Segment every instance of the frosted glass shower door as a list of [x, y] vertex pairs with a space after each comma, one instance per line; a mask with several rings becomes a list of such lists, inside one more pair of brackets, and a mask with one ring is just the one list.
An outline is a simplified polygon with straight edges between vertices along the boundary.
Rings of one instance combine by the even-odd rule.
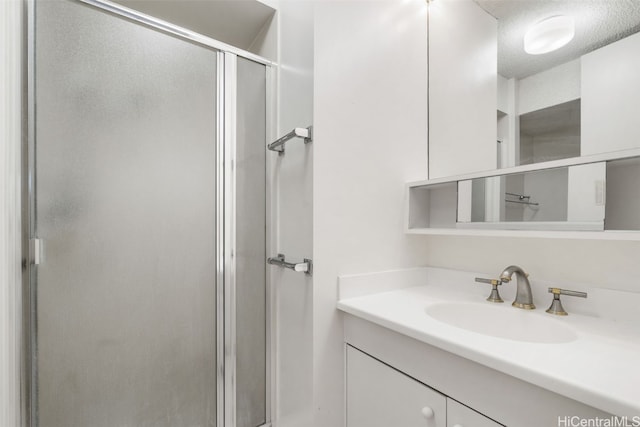
[[32, 285], [35, 289], [35, 401], [38, 427], [191, 427], [216, 425], [217, 352], [216, 339], [217, 293], [216, 96], [217, 52], [78, 2], [66, 1], [36, 1], [35, 40], [35, 210], [32, 231], [43, 243], [43, 258]]

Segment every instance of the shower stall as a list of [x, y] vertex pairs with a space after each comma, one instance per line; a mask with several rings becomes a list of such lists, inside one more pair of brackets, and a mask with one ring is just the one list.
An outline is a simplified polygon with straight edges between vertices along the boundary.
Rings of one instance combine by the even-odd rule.
[[267, 215], [266, 143], [271, 129], [272, 62], [111, 2], [92, 0], [35, 0], [28, 4], [28, 136], [25, 175], [25, 239], [29, 239], [25, 283], [26, 420], [31, 427], [255, 427], [270, 423], [270, 353], [269, 288], [266, 277]]

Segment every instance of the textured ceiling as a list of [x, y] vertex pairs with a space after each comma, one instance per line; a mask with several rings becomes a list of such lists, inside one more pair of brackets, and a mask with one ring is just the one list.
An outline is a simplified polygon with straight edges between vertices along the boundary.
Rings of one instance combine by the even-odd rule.
[[[506, 78], [516, 77], [522, 78], [577, 58], [593, 50], [640, 31], [640, 0], [474, 0], [485, 10], [498, 19], [498, 72]], [[575, 37], [570, 43], [556, 51], [540, 55], [530, 55], [525, 53], [523, 49], [524, 34], [530, 26], [545, 18], [560, 14], [574, 17], [576, 26]]]

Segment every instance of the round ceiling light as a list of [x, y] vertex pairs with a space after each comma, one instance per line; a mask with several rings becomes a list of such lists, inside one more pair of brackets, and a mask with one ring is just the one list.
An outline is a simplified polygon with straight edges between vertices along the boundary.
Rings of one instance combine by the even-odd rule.
[[561, 15], [557, 15], [545, 19], [532, 26], [526, 33], [524, 39], [524, 50], [529, 54], [535, 55], [547, 53], [556, 50], [570, 42], [573, 38], [575, 34], [575, 23], [572, 17]]

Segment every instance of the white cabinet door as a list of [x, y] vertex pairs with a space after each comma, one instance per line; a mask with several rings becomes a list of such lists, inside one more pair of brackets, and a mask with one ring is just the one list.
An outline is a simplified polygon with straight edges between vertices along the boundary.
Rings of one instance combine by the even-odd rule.
[[636, 34], [584, 55], [581, 60], [582, 66], [581, 86], [582, 90], [581, 109], [581, 156], [629, 149], [639, 148], [640, 130], [637, 113], [640, 108], [640, 82], [638, 78], [640, 71], [640, 34]]
[[440, 0], [430, 4], [428, 27], [429, 59], [428, 69], [429, 93], [428, 175], [429, 179], [496, 169], [497, 165], [497, 124], [496, 120], [497, 100], [497, 21], [472, 0]]
[[500, 427], [501, 425], [473, 410], [451, 399], [447, 399], [447, 427]]
[[347, 427], [446, 427], [446, 397], [415, 380], [352, 347], [347, 346]]

